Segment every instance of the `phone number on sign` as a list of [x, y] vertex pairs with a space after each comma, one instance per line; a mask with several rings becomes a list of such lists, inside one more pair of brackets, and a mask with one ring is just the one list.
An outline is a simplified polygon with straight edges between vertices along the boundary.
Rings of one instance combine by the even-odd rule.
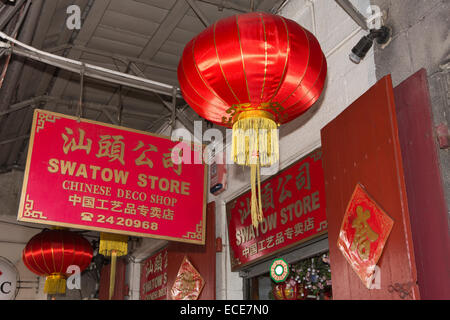
[[131, 227], [138, 229], [151, 230], [155, 231], [158, 230], [158, 222], [143, 221], [136, 219], [127, 218], [101, 215], [101, 214], [95, 216], [94, 214], [86, 212], [82, 212], [81, 215], [81, 220], [84, 221], [94, 222], [105, 224], [103, 223], [108, 223], [112, 225]]

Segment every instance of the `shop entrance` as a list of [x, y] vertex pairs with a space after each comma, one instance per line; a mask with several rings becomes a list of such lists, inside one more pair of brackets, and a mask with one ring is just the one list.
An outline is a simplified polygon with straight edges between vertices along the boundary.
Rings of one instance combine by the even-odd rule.
[[[244, 299], [249, 300], [328, 300], [332, 299], [332, 287], [328, 248], [328, 237], [325, 235], [300, 245], [291, 251], [260, 263], [248, 269], [240, 271], [239, 275], [243, 278], [244, 284]], [[285, 281], [276, 284], [271, 278], [269, 272], [271, 263], [278, 258], [285, 260], [289, 265], [289, 275]]]
[[327, 252], [295, 262], [289, 265], [290, 273], [286, 280], [277, 284], [272, 280], [269, 273], [251, 278], [249, 291], [251, 300], [332, 300], [332, 291], [331, 274], [329, 262], [329, 252]]

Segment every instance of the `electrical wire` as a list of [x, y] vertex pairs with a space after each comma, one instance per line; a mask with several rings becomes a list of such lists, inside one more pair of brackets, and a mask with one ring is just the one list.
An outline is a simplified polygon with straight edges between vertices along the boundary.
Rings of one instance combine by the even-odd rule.
[[[166, 84], [156, 81], [135, 76], [86, 63], [85, 65], [85, 75], [97, 79], [113, 83], [124, 85], [135, 88], [148, 91], [157, 92], [171, 96], [174, 86]], [[16, 40], [3, 32], [0, 32], [0, 37], [9, 42], [14, 44], [14, 46], [8, 43], [6, 45], [13, 53], [51, 65], [73, 72], [80, 73], [83, 65], [83, 62], [59, 56], [40, 50]], [[181, 94], [177, 88], [177, 97], [181, 97]], [[4, 47], [5, 43], [0, 46]], [[17, 47], [23, 48], [19, 50]]]

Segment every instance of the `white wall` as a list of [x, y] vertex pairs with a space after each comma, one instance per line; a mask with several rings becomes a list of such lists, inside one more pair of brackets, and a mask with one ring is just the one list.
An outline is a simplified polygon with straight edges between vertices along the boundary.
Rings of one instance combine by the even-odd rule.
[[[327, 58], [328, 66], [328, 76], [324, 92], [319, 102], [314, 106], [310, 112], [280, 128], [280, 169], [283, 169], [310, 152], [320, 146], [320, 130], [373, 85], [376, 81], [374, 56], [373, 49], [368, 53], [365, 59], [358, 65], [353, 64], [348, 57], [352, 48], [366, 33], [332, 0], [292, 0], [284, 6], [279, 14], [295, 21], [312, 32], [318, 39]], [[216, 201], [217, 210], [216, 215], [216, 236], [223, 239], [223, 252], [217, 254], [216, 299], [243, 299], [242, 278], [230, 271], [229, 248], [227, 233], [225, 203], [249, 189], [249, 170], [235, 165], [228, 165], [228, 189], [218, 197], [210, 196], [210, 201]], [[364, 13], [369, 6], [369, 0], [360, 0], [353, 3]]]

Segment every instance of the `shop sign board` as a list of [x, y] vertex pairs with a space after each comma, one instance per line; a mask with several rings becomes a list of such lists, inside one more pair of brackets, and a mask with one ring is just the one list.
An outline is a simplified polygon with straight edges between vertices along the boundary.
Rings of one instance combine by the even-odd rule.
[[325, 199], [325, 188], [322, 164], [322, 151], [318, 149], [281, 172], [265, 181], [261, 185], [261, 196], [264, 219], [257, 228], [253, 227], [250, 213], [251, 191], [246, 192], [227, 204], [227, 217], [232, 271], [236, 271], [250, 264], [273, 255], [283, 250], [327, 233], [327, 225]]
[[5, 258], [0, 256], [0, 300], [14, 300], [16, 296], [17, 292], [17, 284], [18, 274], [17, 270], [13, 264], [9, 260]]
[[[19, 211], [17, 220], [22, 221], [137, 236], [155, 238], [199, 244], [204, 244], [205, 238], [206, 193], [207, 166], [201, 162], [202, 146], [172, 141], [166, 137], [153, 135], [149, 133], [37, 109], [34, 114]], [[179, 161], [176, 156], [191, 160], [191, 164]]]
[[153, 255], [144, 260], [141, 264], [140, 293], [140, 300], [167, 300], [167, 285], [168, 279], [167, 275], [168, 269], [168, 252], [167, 248], [165, 248]]

